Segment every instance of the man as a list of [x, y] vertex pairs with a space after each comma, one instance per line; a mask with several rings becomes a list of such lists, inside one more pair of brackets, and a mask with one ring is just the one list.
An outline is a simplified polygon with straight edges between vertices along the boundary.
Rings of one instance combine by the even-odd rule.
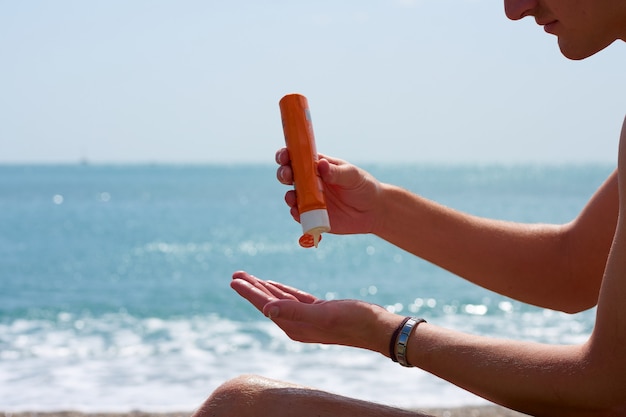
[[[574, 222], [563, 225], [526, 225], [480, 218], [457, 212], [388, 184], [382, 184], [366, 172], [337, 158], [323, 157], [317, 167], [324, 184], [334, 234], [371, 233], [486, 288], [535, 305], [574, 313], [597, 305], [596, 325], [588, 341], [580, 345], [567, 346], [527, 343], [475, 336], [447, 330], [427, 322], [408, 321], [377, 306], [354, 300], [323, 301], [301, 291], [277, 283], [262, 281], [244, 272], [235, 272], [231, 286], [285, 331], [295, 341], [345, 345], [377, 351], [406, 365], [419, 367], [498, 404], [536, 416], [626, 416], [626, 231], [626, 121], [620, 137], [618, 168], [597, 191]], [[378, 416], [416, 416], [414, 413], [254, 376], [244, 376], [223, 384], [197, 412], [196, 416]], [[506, 15], [514, 21], [530, 15], [548, 32], [557, 36], [561, 52], [570, 59], [585, 59], [618, 40], [626, 41], [626, 0], [505, 0]], [[285, 148], [277, 153], [279, 182], [292, 184], [292, 174]], [[294, 191], [285, 194], [293, 217], [299, 220]]]

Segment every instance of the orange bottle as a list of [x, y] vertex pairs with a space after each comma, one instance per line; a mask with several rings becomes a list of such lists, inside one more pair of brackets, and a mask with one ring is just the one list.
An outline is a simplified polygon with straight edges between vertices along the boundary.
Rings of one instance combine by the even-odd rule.
[[279, 102], [285, 141], [290, 157], [299, 212], [303, 235], [299, 240], [300, 246], [307, 247], [318, 246], [322, 233], [330, 231], [330, 224], [321, 180], [317, 172], [317, 165], [318, 159], [308, 102], [305, 96], [297, 94], [290, 94], [283, 97]]

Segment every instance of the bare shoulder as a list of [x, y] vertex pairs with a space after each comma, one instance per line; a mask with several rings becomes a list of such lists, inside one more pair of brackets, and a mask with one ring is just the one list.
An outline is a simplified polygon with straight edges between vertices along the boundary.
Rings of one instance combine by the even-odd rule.
[[618, 153], [618, 178], [619, 200], [619, 217], [623, 223], [624, 219], [626, 212], [626, 119], [625, 117], [622, 127], [620, 137]]
[[626, 386], [626, 358], [623, 354], [623, 344], [626, 339], [626, 305], [623, 301], [626, 297], [626, 143], [626, 119], [620, 137], [618, 165], [619, 211], [618, 220], [601, 287], [597, 310], [596, 322], [592, 336], [589, 341], [587, 363], [597, 376], [595, 387], [598, 398], [602, 398], [603, 404], [610, 404], [621, 412], [626, 412], [626, 399], [624, 399], [623, 387]]
[[[618, 163], [619, 167], [620, 191], [620, 199], [623, 199], [626, 195], [622, 195], [622, 188], [626, 187], [626, 183], [622, 180], [626, 179], [626, 116], [625, 118], [622, 127], [620, 138], [619, 150]], [[620, 206], [620, 211], [625, 208]]]
[[[618, 320], [626, 338], [626, 306], [619, 297], [626, 296], [626, 256], [623, 255], [626, 251], [626, 118], [620, 136], [618, 163], [619, 214], [616, 228], [604, 274], [599, 302], [596, 329], [602, 328], [607, 321]], [[619, 323], [610, 323], [614, 326]]]

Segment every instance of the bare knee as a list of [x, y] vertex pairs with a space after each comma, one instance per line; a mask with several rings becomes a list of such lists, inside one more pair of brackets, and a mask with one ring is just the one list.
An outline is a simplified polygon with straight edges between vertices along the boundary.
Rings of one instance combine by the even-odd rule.
[[219, 386], [194, 414], [193, 417], [218, 417], [225, 416], [256, 417], [260, 416], [259, 412], [264, 409], [263, 402], [267, 400], [265, 393], [270, 389], [277, 386], [279, 382], [255, 375], [242, 375], [226, 382]]
[[282, 417], [288, 416], [311, 417], [315, 416], [338, 417], [344, 416], [375, 417], [417, 417], [418, 415], [408, 411], [345, 397], [310, 388], [253, 375], [244, 375], [228, 381], [217, 388], [192, 417], [261, 417], [265, 416]]

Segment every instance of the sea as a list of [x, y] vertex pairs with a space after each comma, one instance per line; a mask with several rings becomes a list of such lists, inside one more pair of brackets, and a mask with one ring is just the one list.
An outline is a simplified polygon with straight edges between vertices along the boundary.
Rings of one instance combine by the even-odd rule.
[[[233, 271], [240, 270], [295, 286], [324, 299], [356, 298], [381, 305], [399, 314], [421, 316], [433, 324], [470, 333], [502, 338], [559, 344], [582, 343], [592, 331], [595, 315], [594, 309], [572, 315], [527, 305], [475, 286], [372, 235], [325, 235], [318, 248], [304, 249], [298, 245], [301, 227], [292, 219], [283, 198], [288, 188], [275, 179], [275, 165], [168, 165], [164, 164], [104, 165], [88, 164], [60, 165], [0, 165], [0, 412], [77, 410], [87, 412], [194, 411], [220, 383], [242, 374], [254, 374], [299, 383], [344, 395], [404, 407], [482, 405], [486, 401], [416, 368], [403, 368], [377, 353], [344, 347], [299, 343], [291, 340], [229, 287]], [[476, 215], [529, 223], [564, 223], [572, 220], [615, 167], [608, 165], [498, 165], [374, 164], [363, 166], [380, 180], [396, 184], [453, 208]], [[421, 239], [420, 230], [412, 230], [415, 239]]]

